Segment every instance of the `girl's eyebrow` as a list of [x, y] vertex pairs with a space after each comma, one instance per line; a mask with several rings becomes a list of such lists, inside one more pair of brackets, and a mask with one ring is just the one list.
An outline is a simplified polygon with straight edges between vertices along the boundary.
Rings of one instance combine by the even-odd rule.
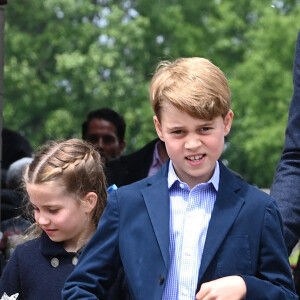
[[54, 205], [50, 204], [52, 205], [44, 205], [41, 207], [46, 208], [54, 208], [52, 207], [56, 208], [59, 208], [61, 206], [57, 204], [52, 204]]
[[[55, 207], [59, 208], [61, 206], [58, 204], [51, 204], [47, 205], [48, 204], [44, 205], [41, 205], [40, 208], [52, 208], [54, 207], [57, 208]], [[31, 204], [34, 208], [38, 208], [40, 207], [38, 207], [31, 202]]]

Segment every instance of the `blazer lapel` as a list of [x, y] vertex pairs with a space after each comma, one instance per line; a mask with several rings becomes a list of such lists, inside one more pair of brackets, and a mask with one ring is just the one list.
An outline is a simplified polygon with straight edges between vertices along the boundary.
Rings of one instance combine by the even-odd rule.
[[153, 176], [149, 182], [149, 186], [142, 190], [142, 192], [149, 216], [160, 248], [165, 265], [168, 269], [169, 261], [169, 212], [170, 208], [169, 203], [169, 195], [167, 183], [167, 178], [164, 174], [168, 169], [166, 165], [161, 168], [155, 176]]
[[221, 175], [220, 180], [219, 188], [215, 204], [209, 225], [206, 239], [199, 272], [198, 283], [199, 284], [203, 275], [207, 269], [227, 234], [235, 220], [243, 205], [244, 201], [242, 197], [237, 194], [237, 192], [240, 188], [234, 175], [233, 175], [220, 164]]

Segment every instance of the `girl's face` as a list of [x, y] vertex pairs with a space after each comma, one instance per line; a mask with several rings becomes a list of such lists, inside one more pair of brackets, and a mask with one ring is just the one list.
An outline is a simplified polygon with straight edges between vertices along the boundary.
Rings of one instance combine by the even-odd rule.
[[45, 232], [53, 242], [63, 242], [64, 248], [69, 252], [75, 252], [84, 245], [91, 236], [95, 229], [90, 220], [90, 213], [92, 209], [89, 202], [90, 198], [88, 198], [89, 194], [95, 194], [93, 193], [88, 193], [81, 202], [72, 195], [68, 194], [62, 186], [54, 182], [47, 182], [49, 183], [35, 184], [27, 184], [26, 188], [32, 205], [34, 209], [34, 217], [37, 223]]

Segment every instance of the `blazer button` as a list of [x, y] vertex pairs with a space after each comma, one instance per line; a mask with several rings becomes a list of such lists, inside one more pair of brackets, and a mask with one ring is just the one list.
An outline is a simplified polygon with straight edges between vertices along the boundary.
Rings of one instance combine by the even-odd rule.
[[161, 286], [164, 282], [164, 278], [161, 274], [158, 279]]

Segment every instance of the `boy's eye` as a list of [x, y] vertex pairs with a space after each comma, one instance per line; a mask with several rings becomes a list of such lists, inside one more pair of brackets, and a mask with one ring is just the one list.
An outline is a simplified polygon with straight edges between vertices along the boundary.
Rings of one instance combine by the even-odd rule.
[[183, 132], [183, 130], [176, 130], [171, 133], [175, 134], [182, 134]]
[[212, 128], [210, 127], [203, 127], [202, 126], [201, 131], [206, 132], [210, 130]]

